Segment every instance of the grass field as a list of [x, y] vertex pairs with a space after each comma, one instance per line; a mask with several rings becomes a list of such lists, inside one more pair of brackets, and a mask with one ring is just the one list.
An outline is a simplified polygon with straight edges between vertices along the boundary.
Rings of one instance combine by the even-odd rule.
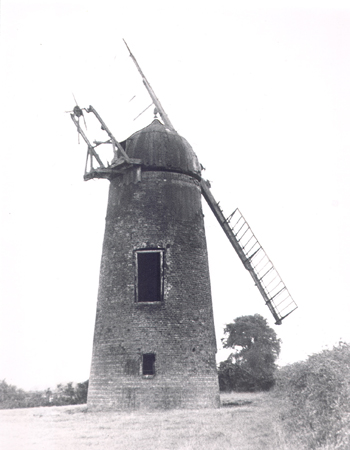
[[0, 450], [60, 450], [111, 449], [136, 450], [144, 449], [161, 450], [174, 449], [267, 450], [292, 450], [285, 444], [279, 425], [277, 400], [272, 398], [268, 393], [234, 393], [221, 395], [223, 406], [219, 409], [195, 410], [183, 410], [125, 413], [105, 412], [91, 413], [86, 411], [86, 405], [4, 410], [0, 410]]

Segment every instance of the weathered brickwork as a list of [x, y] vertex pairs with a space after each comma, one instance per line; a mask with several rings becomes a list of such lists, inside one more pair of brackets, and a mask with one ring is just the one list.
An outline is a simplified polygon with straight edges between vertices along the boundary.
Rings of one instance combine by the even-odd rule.
[[[144, 167], [141, 171], [141, 178], [128, 175], [119, 175], [111, 180], [100, 274], [100, 280], [88, 401], [88, 409], [107, 409], [124, 410], [132, 409], [213, 407], [219, 405], [218, 384], [215, 359], [216, 347], [212, 308], [208, 261], [199, 182], [197, 178], [189, 174]], [[163, 288], [163, 299], [156, 302], [136, 302], [136, 261], [135, 252], [143, 249], [161, 249], [163, 260], [162, 272]], [[144, 354], [155, 354], [155, 374], [142, 376], [142, 358]]]

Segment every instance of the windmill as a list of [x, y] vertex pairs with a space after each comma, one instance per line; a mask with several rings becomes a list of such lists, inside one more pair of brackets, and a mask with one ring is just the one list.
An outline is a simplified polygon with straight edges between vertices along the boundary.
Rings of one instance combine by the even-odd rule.
[[[190, 144], [177, 133], [132, 53], [128, 49], [160, 118], [122, 142], [118, 142], [93, 106], [73, 111], [71, 118], [88, 146], [84, 179], [103, 178], [110, 180], [110, 187], [100, 273], [99, 289], [87, 408], [127, 410], [131, 409], [215, 407], [219, 405], [219, 392], [215, 357], [216, 343], [213, 317], [208, 259], [201, 199], [203, 195], [245, 267], [249, 272], [278, 324], [297, 307], [283, 282], [244, 218], [237, 208], [227, 219], [211, 193], [209, 183], [201, 177], [201, 166]], [[79, 113], [83, 111], [94, 114], [107, 136], [106, 140], [90, 142], [79, 126]], [[102, 143], [113, 147], [112, 162], [104, 165], [96, 150]]]
[[[243, 264], [253, 279], [266, 304], [275, 320], [275, 324], [280, 325], [285, 318], [295, 310], [297, 306], [282, 279], [269, 258], [252, 231], [250, 227], [237, 207], [233, 213], [226, 217], [210, 191], [210, 183], [202, 178], [201, 181], [201, 191], [207, 203]], [[124, 41], [130, 56], [135, 64], [142, 78], [142, 80], [149, 94], [165, 125], [170, 129], [175, 131], [173, 126], [145, 76], [142, 71], [137, 61], [124, 39]]]
[[[275, 320], [275, 324], [280, 325], [284, 319], [296, 309], [297, 305], [276, 269], [238, 208], [235, 209], [233, 213], [226, 217], [210, 190], [210, 183], [202, 177], [200, 183], [202, 194], [242, 263], [251, 276], [272, 315]], [[102, 142], [95, 142], [95, 146], [91, 145], [84, 133], [83, 133], [75, 116], [79, 117], [83, 114], [77, 103], [71, 116], [79, 132], [88, 145], [84, 179], [88, 180], [94, 178], [108, 178], [110, 168], [114, 168], [119, 165], [124, 169], [126, 164], [140, 164], [140, 160], [131, 160], [125, 152], [120, 143], [116, 140], [94, 108], [90, 106], [84, 111], [94, 113], [101, 124], [103, 130], [107, 132], [109, 140]], [[170, 130], [175, 131], [173, 125], [127, 44], [124, 39], [126, 47], [142, 78], [143, 83], [147, 90], [155, 107], [155, 112], [159, 114], [163, 122]], [[117, 147], [123, 157], [106, 169], [95, 150], [98, 145], [112, 143], [114, 154]], [[93, 158], [100, 164], [96, 171], [93, 166]], [[87, 164], [89, 160], [90, 164], [89, 170]]]

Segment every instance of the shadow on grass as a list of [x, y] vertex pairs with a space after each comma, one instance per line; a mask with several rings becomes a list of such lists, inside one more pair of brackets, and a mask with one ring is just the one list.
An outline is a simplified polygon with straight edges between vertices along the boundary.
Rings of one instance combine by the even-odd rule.
[[223, 407], [237, 407], [249, 405], [253, 404], [253, 401], [245, 400], [238, 400], [236, 401], [223, 401], [221, 405]]

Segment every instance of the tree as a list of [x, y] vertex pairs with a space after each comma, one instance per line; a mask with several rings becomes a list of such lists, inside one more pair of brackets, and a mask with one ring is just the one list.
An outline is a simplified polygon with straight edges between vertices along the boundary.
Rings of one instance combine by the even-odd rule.
[[234, 351], [225, 362], [220, 363], [219, 370], [219, 382], [221, 390], [246, 390], [251, 391], [262, 390], [266, 390], [273, 386], [274, 382], [274, 373], [276, 369], [276, 361], [280, 353], [281, 341], [277, 336], [274, 330], [268, 326], [266, 319], [258, 314], [253, 315], [239, 317], [232, 323], [225, 325], [224, 334], [228, 336], [222, 340], [224, 348], [232, 348]]
[[86, 381], [82, 383], [78, 383], [75, 390], [76, 399], [76, 403], [79, 404], [87, 403], [88, 388], [89, 380]]
[[51, 391], [50, 387], [44, 391], [31, 391], [27, 392], [14, 386], [10, 385], [3, 379], [0, 383], [0, 409], [21, 408], [48, 406], [57, 406], [82, 404], [87, 402], [87, 397], [89, 380], [79, 383], [74, 386], [72, 382], [65, 384], [67, 385], [58, 384], [56, 390]]
[[0, 409], [22, 408], [26, 406], [26, 399], [25, 392], [21, 389], [7, 383], [5, 379], [0, 382]]

